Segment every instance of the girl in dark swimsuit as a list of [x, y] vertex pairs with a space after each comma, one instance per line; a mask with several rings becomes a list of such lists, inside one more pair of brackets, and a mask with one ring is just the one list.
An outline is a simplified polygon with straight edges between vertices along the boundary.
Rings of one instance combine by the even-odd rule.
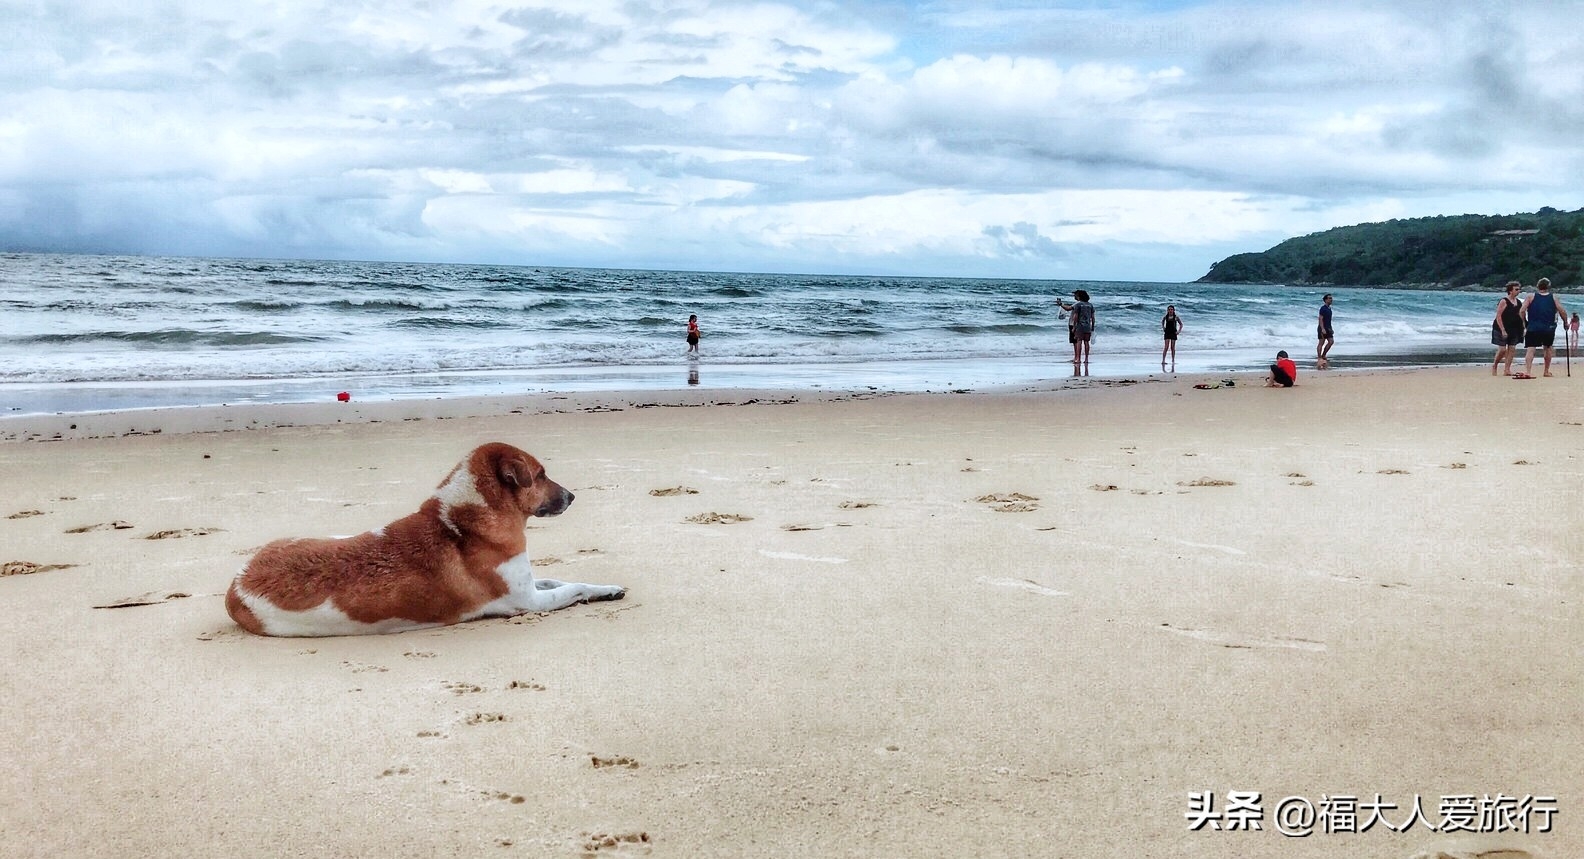
[[1164, 338], [1162, 356], [1162, 365], [1166, 366], [1168, 351], [1170, 354], [1171, 365], [1175, 366], [1175, 348], [1179, 333], [1183, 328], [1181, 318], [1176, 314], [1174, 305], [1169, 305], [1161, 322]]

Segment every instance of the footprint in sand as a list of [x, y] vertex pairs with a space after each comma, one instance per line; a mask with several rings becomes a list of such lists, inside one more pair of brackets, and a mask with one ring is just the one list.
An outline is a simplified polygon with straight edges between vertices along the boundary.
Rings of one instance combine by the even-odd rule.
[[1014, 513], [1031, 512], [1039, 509], [1038, 498], [1020, 493], [1009, 493], [991, 494], [978, 497], [973, 501], [990, 506], [994, 512]]
[[1179, 481], [1176, 485], [1186, 487], [1227, 487], [1237, 485], [1234, 481], [1205, 477], [1190, 481]]
[[820, 525], [798, 524], [790, 524], [781, 526], [781, 530], [792, 532], [814, 531], [821, 530], [826, 526]]
[[137, 596], [124, 598], [110, 603], [92, 606], [93, 609], [113, 609], [157, 605], [173, 600], [188, 598], [190, 594], [182, 592], [171, 592], [165, 593], [153, 592]]
[[384, 778], [402, 775], [409, 775], [413, 773], [410, 768], [406, 766], [390, 768], [385, 769], [377, 778]]
[[651, 840], [649, 834], [645, 831], [616, 834], [598, 833], [582, 833], [584, 857], [593, 856], [602, 851], [629, 852], [636, 852], [640, 855], [649, 855]]
[[1459, 470], [1466, 469], [1468, 464], [1461, 462], [1454, 462], [1441, 467], [1446, 469]]
[[388, 668], [381, 666], [352, 661], [342, 661], [341, 665], [347, 668], [353, 673], [366, 673], [370, 672], [381, 673], [387, 672]]
[[1266, 639], [1249, 638], [1218, 632], [1193, 628], [1180, 628], [1167, 623], [1161, 623], [1157, 629], [1210, 643], [1229, 649], [1279, 648], [1301, 650], [1311, 652], [1324, 652], [1328, 649], [1324, 643], [1306, 639], [1286, 637], [1278, 637]]
[[620, 756], [605, 758], [595, 755], [591, 755], [591, 764], [595, 769], [617, 767], [631, 769], [637, 769], [641, 766], [638, 761], [626, 756]]
[[143, 539], [150, 540], [177, 539], [192, 537], [206, 536], [224, 531], [216, 527], [202, 527], [200, 528], [187, 528], [163, 530], [146, 535]]
[[[440, 785], [453, 787], [464, 793], [476, 796], [482, 799], [493, 801], [504, 801], [513, 804], [522, 804], [526, 802], [525, 796], [495, 789], [483, 789], [465, 784], [456, 780], [446, 778], [439, 781]], [[504, 839], [497, 842], [503, 846], [510, 846], [512, 842]]]
[[9, 561], [0, 566], [0, 577], [26, 575], [57, 570], [73, 568], [78, 565], [70, 564], [41, 564], [25, 561]]
[[670, 497], [686, 495], [695, 495], [699, 494], [699, 490], [690, 487], [682, 486], [650, 490], [649, 495], [656, 497]]
[[464, 719], [465, 724], [472, 726], [493, 723], [502, 723], [510, 720], [506, 715], [497, 713], [472, 713]]
[[570, 561], [556, 556], [548, 556], [541, 558], [536, 558], [531, 562], [535, 566], [548, 566], [569, 563], [573, 563], [587, 558], [591, 556], [603, 554], [603, 550], [597, 549], [581, 549], [576, 552], [576, 557]]
[[67, 529], [64, 533], [71, 534], [77, 534], [108, 530], [126, 530], [135, 527], [132, 524], [119, 520], [108, 523], [99, 523], [91, 525], [85, 525]]
[[542, 684], [531, 681], [521, 681], [513, 680], [507, 685], [506, 689], [511, 690], [541, 691], [546, 691], [546, 687]]
[[841, 509], [866, 509], [879, 506], [877, 503], [864, 501], [845, 501], [837, 506]]
[[481, 693], [485, 691], [482, 687], [475, 684], [462, 682], [446, 682], [441, 685], [454, 694], [459, 695]]
[[715, 512], [709, 512], [685, 518], [684, 523], [710, 525], [719, 524], [734, 524], [751, 521], [753, 517], [737, 514], [726, 514]]
[[1490, 847], [1483, 849], [1465, 850], [1447, 846], [1446, 850], [1438, 849], [1417, 852], [1411, 855], [1408, 859], [1540, 859], [1537, 855], [1515, 846]]
[[403, 656], [410, 659], [426, 659], [435, 658], [437, 654], [431, 651], [408, 651], [403, 653]]
[[1119, 487], [1114, 484], [1097, 484], [1090, 485], [1091, 490], [1104, 492], [1111, 491], [1118, 491]]
[[1403, 469], [1390, 468], [1388, 469], [1382, 469], [1377, 472], [1378, 474], [1387, 475], [1406, 475], [1411, 473]]
[[38, 516], [47, 515], [45, 511], [35, 510], [24, 510], [7, 516], [7, 519], [16, 520], [34, 517]]

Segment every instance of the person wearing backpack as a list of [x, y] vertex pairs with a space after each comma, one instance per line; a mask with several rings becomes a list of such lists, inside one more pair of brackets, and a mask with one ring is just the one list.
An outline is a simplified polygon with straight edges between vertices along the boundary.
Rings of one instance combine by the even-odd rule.
[[1074, 352], [1073, 364], [1078, 365], [1088, 365], [1090, 345], [1095, 327], [1095, 311], [1086, 290], [1078, 289], [1073, 292], [1075, 300], [1072, 304], [1066, 304], [1057, 298], [1057, 305], [1064, 311], [1072, 314], [1071, 329]]

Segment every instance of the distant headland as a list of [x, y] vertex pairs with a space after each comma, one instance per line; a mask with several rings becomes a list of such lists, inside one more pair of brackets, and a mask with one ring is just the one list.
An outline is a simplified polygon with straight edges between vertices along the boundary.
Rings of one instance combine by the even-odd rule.
[[1490, 216], [1466, 215], [1402, 219], [1340, 227], [1284, 241], [1264, 252], [1236, 254], [1213, 264], [1200, 283], [1260, 283], [1298, 285], [1375, 286], [1451, 289], [1491, 288], [1514, 278], [1528, 284], [1547, 276], [1559, 287], [1584, 284], [1584, 209], [1567, 213], [1546, 206], [1535, 213]]

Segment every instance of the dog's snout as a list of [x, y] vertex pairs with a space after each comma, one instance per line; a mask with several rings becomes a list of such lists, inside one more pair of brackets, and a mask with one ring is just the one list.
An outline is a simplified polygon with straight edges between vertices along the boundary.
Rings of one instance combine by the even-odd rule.
[[566, 510], [575, 498], [574, 494], [563, 487], [556, 486], [556, 492], [552, 493], [551, 497], [535, 511], [535, 515], [542, 517], [558, 515]]

